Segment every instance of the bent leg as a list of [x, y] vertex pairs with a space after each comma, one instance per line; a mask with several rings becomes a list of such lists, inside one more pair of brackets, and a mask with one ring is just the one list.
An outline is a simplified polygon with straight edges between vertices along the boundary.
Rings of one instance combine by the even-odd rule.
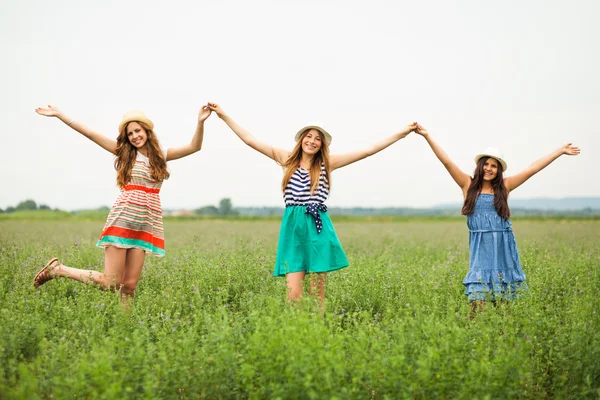
[[104, 289], [111, 287], [117, 287], [121, 285], [125, 266], [126, 253], [127, 249], [123, 249], [110, 246], [105, 248], [105, 268], [104, 272], [100, 272], [92, 270], [86, 270], [69, 267], [58, 262], [55, 263], [48, 268], [46, 267], [38, 274], [42, 283], [58, 276], [64, 277], [88, 284], [92, 283], [100, 285]]

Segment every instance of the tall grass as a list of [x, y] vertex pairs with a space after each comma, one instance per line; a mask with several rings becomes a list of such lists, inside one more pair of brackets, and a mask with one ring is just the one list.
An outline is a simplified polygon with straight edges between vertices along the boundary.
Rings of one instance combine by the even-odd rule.
[[600, 222], [517, 221], [514, 225], [523, 266], [528, 278], [530, 295], [509, 304], [490, 305], [471, 322], [461, 282], [468, 268], [468, 237], [464, 221], [387, 223], [340, 221], [335, 225], [352, 266], [331, 274], [327, 280], [327, 305], [324, 317], [310, 297], [295, 307], [285, 302], [285, 280], [271, 277], [279, 223], [270, 221], [166, 221], [167, 258], [148, 258], [131, 312], [124, 311], [116, 294], [64, 279], [53, 280], [38, 290], [32, 288], [33, 274], [54, 254], [67, 265], [101, 270], [104, 252], [94, 246], [103, 223], [79, 221], [0, 221], [0, 398], [192, 399], [197, 398], [365, 399], [428, 398], [598, 398], [600, 394], [600, 312], [597, 291], [600, 286]]

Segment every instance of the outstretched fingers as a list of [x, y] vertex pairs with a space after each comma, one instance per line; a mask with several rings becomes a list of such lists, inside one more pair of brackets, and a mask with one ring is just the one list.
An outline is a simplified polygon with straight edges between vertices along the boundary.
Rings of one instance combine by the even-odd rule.
[[569, 143], [565, 145], [565, 154], [570, 155], [579, 155], [580, 153], [580, 148], [575, 146], [572, 146], [572, 143]]
[[35, 110], [38, 114], [46, 116], [54, 116], [58, 115], [60, 111], [57, 107], [53, 107], [53, 106], [49, 104], [47, 108], [41, 107], [36, 108]]

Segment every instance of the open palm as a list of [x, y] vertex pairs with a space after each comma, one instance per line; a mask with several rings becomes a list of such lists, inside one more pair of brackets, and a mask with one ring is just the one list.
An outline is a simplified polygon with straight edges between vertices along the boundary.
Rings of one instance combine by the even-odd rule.
[[578, 155], [580, 154], [580, 150], [579, 147], [573, 146], [572, 147], [572, 143], [567, 143], [563, 148], [563, 154], [570, 155]]
[[34, 110], [38, 113], [38, 114], [50, 117], [54, 117], [58, 116], [61, 112], [59, 108], [51, 105], [47, 105], [49, 106], [47, 108], [39, 107]]

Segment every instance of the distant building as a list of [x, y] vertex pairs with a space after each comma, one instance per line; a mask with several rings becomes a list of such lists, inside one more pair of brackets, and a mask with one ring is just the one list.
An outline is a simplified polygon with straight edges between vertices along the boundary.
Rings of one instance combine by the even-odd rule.
[[193, 211], [184, 209], [179, 209], [181, 210], [171, 210], [167, 212], [164, 213], [165, 215], [170, 216], [192, 216], [194, 215]]

